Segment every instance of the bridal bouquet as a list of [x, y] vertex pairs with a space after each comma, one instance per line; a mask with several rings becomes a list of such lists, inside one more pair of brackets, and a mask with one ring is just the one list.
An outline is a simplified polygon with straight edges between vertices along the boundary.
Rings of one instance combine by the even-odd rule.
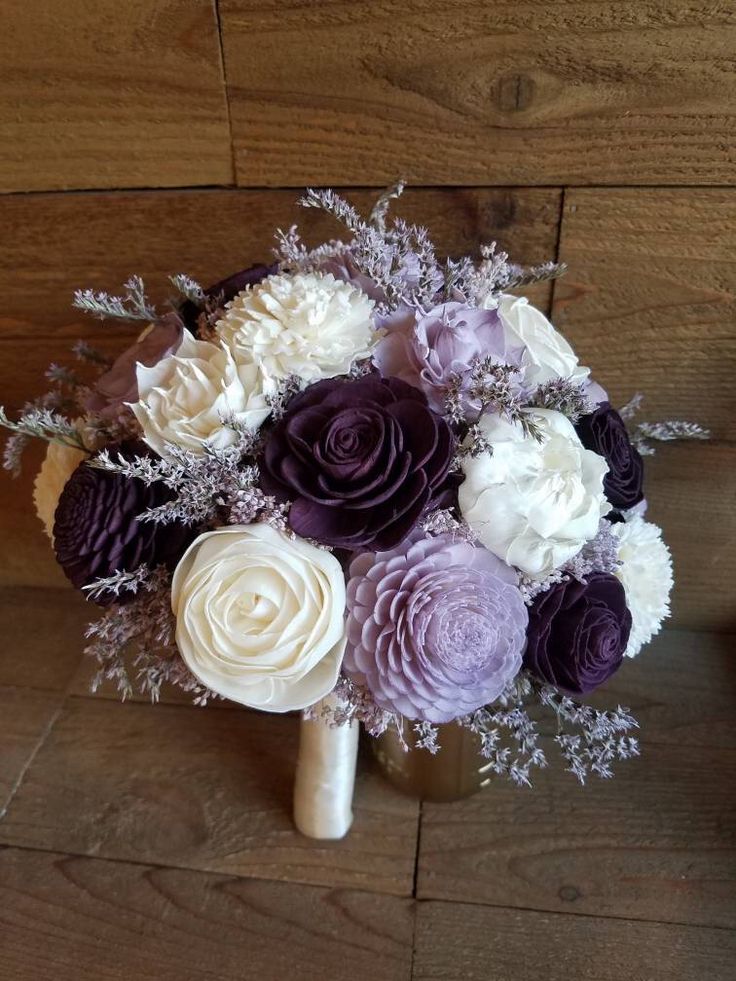
[[189, 690], [198, 704], [216, 696], [272, 713], [303, 709], [327, 729], [361, 722], [373, 736], [393, 726], [411, 746], [437, 751], [439, 723], [455, 722], [474, 731], [493, 771], [527, 784], [531, 767], [546, 765], [532, 706], [541, 704], [557, 720], [557, 745], [575, 776], [610, 775], [612, 761], [638, 753], [628, 710], [600, 711], [580, 702], [641, 651], [666, 617], [672, 581], [671, 559], [658, 527], [647, 521], [642, 459], [655, 439], [707, 436], [697, 425], [675, 422], [626, 427], [637, 405], [618, 411], [544, 314], [512, 291], [561, 272], [554, 263], [524, 270], [490, 245], [478, 257], [439, 260], [425, 229], [387, 218], [389, 203], [401, 186], [383, 195], [367, 220], [331, 191], [309, 191], [300, 204], [330, 212], [345, 228], [344, 238], [309, 250], [294, 229], [278, 233], [275, 263], [253, 266], [205, 290], [185, 274], [170, 278], [177, 295], [166, 310], [154, 310], [138, 277], [130, 278], [123, 296], [78, 290], [74, 306], [94, 316], [144, 322], [137, 340], [111, 364], [84, 343], [75, 350], [89, 370], [50, 367], [51, 391], [11, 422], [3, 410], [0, 421], [11, 430], [5, 466], [16, 470], [23, 445], [33, 435], [49, 440], [48, 452], [35, 483], [35, 504], [67, 578], [101, 608], [88, 630], [89, 652], [100, 664], [96, 683], [111, 679], [124, 697], [136, 687], [155, 701], [164, 682]]

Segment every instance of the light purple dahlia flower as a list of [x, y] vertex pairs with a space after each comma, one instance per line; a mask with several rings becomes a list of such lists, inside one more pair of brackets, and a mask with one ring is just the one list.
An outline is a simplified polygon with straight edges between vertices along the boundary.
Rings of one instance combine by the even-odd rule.
[[496, 364], [520, 367], [521, 348], [508, 343], [502, 323], [496, 310], [475, 309], [458, 302], [446, 302], [422, 314], [404, 306], [378, 324], [387, 331], [376, 347], [374, 359], [382, 375], [397, 377], [421, 389], [427, 397], [432, 408], [440, 412], [445, 411], [445, 400], [457, 377], [461, 380], [461, 399], [465, 413], [478, 413], [481, 404], [470, 396], [471, 370], [474, 360], [489, 357]]
[[443, 724], [495, 700], [521, 669], [528, 617], [527, 610], [517, 586], [517, 574], [487, 550], [443, 535], [435, 537], [411, 538], [393, 551], [360, 554], [351, 562], [348, 589], [348, 644], [342, 670], [354, 681], [368, 689], [379, 707], [413, 719]]

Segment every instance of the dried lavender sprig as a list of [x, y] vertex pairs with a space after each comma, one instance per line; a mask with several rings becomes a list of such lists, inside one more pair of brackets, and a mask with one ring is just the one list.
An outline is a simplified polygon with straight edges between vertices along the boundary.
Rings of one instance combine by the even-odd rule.
[[72, 346], [72, 351], [76, 358], [81, 361], [96, 365], [101, 368], [108, 369], [112, 363], [110, 359], [106, 357], [84, 340], [80, 339]]
[[51, 363], [45, 372], [45, 378], [54, 385], [65, 386], [73, 390], [78, 388], [82, 385], [82, 381], [74, 370], [56, 363]]
[[90, 289], [80, 289], [75, 291], [72, 306], [99, 318], [153, 321], [157, 316], [155, 308], [148, 300], [145, 294], [143, 281], [140, 276], [132, 275], [124, 285], [126, 292], [123, 297], [111, 295], [104, 291], [96, 292]]
[[578, 384], [567, 379], [553, 379], [538, 386], [528, 399], [531, 406], [558, 411], [565, 415], [574, 423], [593, 410], [592, 404], [585, 391], [585, 387], [582, 383]]
[[386, 219], [392, 201], [398, 199], [402, 194], [406, 186], [406, 180], [400, 179], [393, 184], [385, 189], [379, 197], [373, 207], [369, 217], [369, 221], [380, 233], [385, 234], [386, 230]]
[[650, 423], [645, 422], [639, 423], [631, 438], [634, 445], [642, 455], [654, 455], [656, 449], [650, 445], [648, 440], [660, 441], [693, 440], [709, 440], [711, 435], [710, 431], [696, 423], [679, 420], [668, 420], [660, 422]]
[[624, 421], [631, 421], [640, 410], [644, 397], [642, 393], [636, 393], [626, 404], [619, 409], [619, 413]]
[[438, 727], [429, 722], [423, 721], [417, 721], [412, 724], [412, 729], [415, 735], [414, 746], [417, 749], [423, 749], [428, 751], [431, 755], [435, 755], [440, 751], [439, 736], [439, 732]]
[[509, 272], [508, 279], [503, 285], [503, 290], [512, 289], [547, 281], [558, 278], [566, 273], [568, 267], [566, 263], [558, 263], [550, 260], [540, 264], [529, 267], [524, 267], [513, 264], [509, 264], [508, 268]]
[[202, 306], [205, 301], [205, 293], [199, 283], [184, 273], [180, 273], [169, 276], [169, 280], [180, 295], [197, 306]]
[[87, 598], [96, 601], [108, 593], [118, 598], [122, 592], [136, 594], [142, 589], [150, 590], [154, 588], [151, 570], [144, 564], [131, 571], [117, 571], [111, 576], [99, 578], [82, 588], [87, 594]]
[[12, 432], [26, 436], [40, 438], [50, 442], [57, 442], [81, 450], [86, 450], [81, 436], [72, 422], [57, 413], [47, 409], [32, 407], [24, 411], [16, 422], [9, 419], [4, 408], [0, 405], [0, 425]]

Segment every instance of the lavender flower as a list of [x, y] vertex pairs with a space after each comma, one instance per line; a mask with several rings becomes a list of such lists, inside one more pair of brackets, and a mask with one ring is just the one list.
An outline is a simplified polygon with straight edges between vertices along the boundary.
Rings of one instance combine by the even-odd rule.
[[436, 723], [449, 721], [497, 698], [520, 669], [528, 616], [512, 570], [486, 550], [445, 535], [429, 538], [414, 538], [397, 549], [376, 554], [365, 553], [352, 560], [348, 590], [348, 645], [342, 670], [359, 685], [367, 687], [379, 707], [414, 720]]

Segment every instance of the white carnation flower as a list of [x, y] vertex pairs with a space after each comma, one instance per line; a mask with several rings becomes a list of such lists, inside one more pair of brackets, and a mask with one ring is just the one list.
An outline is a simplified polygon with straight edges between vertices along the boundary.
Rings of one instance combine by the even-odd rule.
[[292, 538], [264, 523], [223, 527], [200, 535], [181, 559], [173, 576], [171, 595], [172, 609], [176, 619], [176, 642], [180, 654], [194, 675], [206, 686], [224, 697], [248, 706], [276, 713], [306, 708], [327, 695], [335, 686], [346, 645], [344, 618], [346, 599], [345, 577], [339, 561], [327, 551], [298, 538]]
[[624, 523], [617, 523], [612, 526], [612, 531], [619, 540], [618, 557], [621, 563], [616, 572], [624, 587], [628, 606], [632, 615], [632, 628], [626, 653], [631, 658], [660, 630], [662, 622], [670, 613], [669, 597], [673, 586], [673, 575], [671, 555], [668, 546], [663, 542], [661, 529], [653, 523], [647, 522], [639, 515], [633, 515]]
[[346, 373], [356, 360], [370, 356], [377, 336], [371, 323], [374, 301], [357, 288], [328, 274], [271, 275], [257, 285], [238, 294], [227, 306], [224, 317], [215, 326], [237, 362], [256, 361], [271, 378], [284, 378], [293, 374], [309, 382]]
[[461, 512], [484, 546], [508, 564], [535, 578], [543, 578], [577, 554], [585, 543], [597, 534], [600, 518], [610, 510], [603, 488], [603, 478], [607, 471], [606, 462], [601, 456], [584, 448], [569, 420], [555, 410], [528, 409], [543, 436], [541, 442], [525, 434], [520, 424], [508, 422], [496, 414], [486, 414], [480, 419], [479, 428], [492, 447], [492, 452], [465, 458], [462, 463], [465, 479], [458, 491]]
[[251, 429], [258, 429], [271, 412], [265, 394], [275, 392], [275, 386], [252, 361], [236, 364], [226, 347], [196, 339], [185, 329], [183, 339], [175, 354], [167, 356], [152, 367], [137, 364], [138, 401], [130, 406], [143, 430], [145, 442], [162, 456], [166, 455], [165, 443], [172, 443], [198, 454], [203, 454], [205, 442], [221, 450], [237, 441], [237, 434], [222, 421], [230, 418]]
[[560, 379], [568, 379], [577, 384], [585, 382], [591, 369], [580, 365], [576, 354], [565, 338], [554, 327], [544, 314], [530, 303], [526, 298], [503, 294], [491, 304], [497, 308], [509, 346], [522, 345], [523, 349], [521, 361], [525, 387], [532, 388], [547, 382]]

